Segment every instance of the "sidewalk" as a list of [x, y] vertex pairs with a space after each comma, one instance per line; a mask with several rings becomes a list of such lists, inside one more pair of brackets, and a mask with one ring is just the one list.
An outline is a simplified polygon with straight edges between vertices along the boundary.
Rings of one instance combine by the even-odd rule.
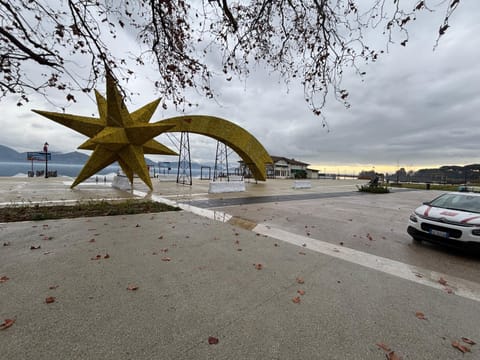
[[[10, 328], [0, 331], [0, 347], [4, 359], [385, 359], [385, 351], [378, 348], [377, 343], [383, 343], [405, 359], [477, 359], [480, 355], [479, 345], [471, 345], [471, 353], [463, 354], [450, 344], [464, 336], [480, 343], [480, 305], [478, 301], [410, 281], [314, 251], [308, 247], [298, 246], [225, 222], [220, 222], [185, 211], [153, 214], [0, 224], [0, 275], [10, 278], [0, 284], [0, 321], [13, 317], [17, 320]], [[105, 197], [127, 197], [133, 195], [91, 185], [70, 191], [67, 185], [38, 182], [35, 194], [29, 193], [24, 185], [0, 178], [0, 202], [9, 202], [17, 190], [27, 203], [32, 195], [38, 198], [48, 190], [48, 199], [61, 201]], [[201, 185], [185, 190], [196, 200], [207, 197]], [[279, 186], [265, 183], [271, 193], [291, 193], [285, 182]], [[172, 199], [180, 196], [160, 188], [155, 184], [154, 194]], [[285, 202], [277, 211], [295, 213]], [[54, 303], [46, 304], [45, 298], [55, 297]], [[209, 344], [209, 337], [218, 339], [218, 344]], [[424, 313], [426, 320], [419, 320], [417, 312]], [[223, 194], [214, 197], [235, 197]]]

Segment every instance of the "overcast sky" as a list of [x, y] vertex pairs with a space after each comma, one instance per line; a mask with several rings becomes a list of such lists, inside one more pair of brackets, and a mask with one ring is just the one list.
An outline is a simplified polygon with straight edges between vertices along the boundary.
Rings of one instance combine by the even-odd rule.
[[[244, 128], [258, 139], [271, 155], [284, 156], [306, 162], [317, 168], [335, 172], [367, 170], [393, 171], [398, 166], [409, 169], [454, 164], [480, 163], [480, 20], [480, 0], [462, 1], [450, 21], [451, 27], [441, 39], [438, 47], [433, 51], [443, 11], [433, 15], [424, 13], [410, 29], [410, 40], [405, 48], [395, 44], [376, 63], [365, 66], [366, 76], [363, 81], [356, 76], [347, 74], [344, 79], [344, 87], [349, 90], [351, 107], [347, 110], [340, 102], [330, 99], [324, 111], [329, 130], [323, 127], [321, 119], [313, 115], [307, 107], [303, 97], [303, 87], [292, 85], [288, 90], [276, 76], [268, 76], [261, 67], [245, 81], [218, 82], [216, 102], [198, 97], [199, 107], [189, 114], [204, 114], [226, 118]], [[51, 151], [71, 152], [85, 140], [82, 135], [31, 112], [31, 109], [61, 111], [41, 98], [33, 96], [27, 105], [17, 108], [15, 98], [2, 99], [0, 103], [2, 109], [0, 143], [20, 151], [39, 151], [45, 141], [49, 142]], [[210, 138], [191, 135], [192, 160], [202, 162], [214, 162], [216, 142]], [[143, 94], [127, 104], [131, 111], [155, 99], [153, 88], [145, 79], [137, 78], [128, 85]], [[67, 109], [68, 113], [87, 116], [97, 115], [96, 105], [90, 98], [84, 97]], [[151, 122], [180, 114], [172, 109], [158, 109]], [[156, 139], [175, 149], [175, 145], [166, 136], [162, 135]], [[153, 158], [157, 160], [175, 161], [175, 157]], [[101, 93], [105, 93], [105, 88], [97, 88]]]

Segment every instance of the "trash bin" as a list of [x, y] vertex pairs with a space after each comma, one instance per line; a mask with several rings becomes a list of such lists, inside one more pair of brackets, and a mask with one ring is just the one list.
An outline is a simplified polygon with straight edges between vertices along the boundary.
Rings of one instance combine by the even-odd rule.
[[430, 190], [430, 183], [427, 183], [426, 186], [426, 190]]

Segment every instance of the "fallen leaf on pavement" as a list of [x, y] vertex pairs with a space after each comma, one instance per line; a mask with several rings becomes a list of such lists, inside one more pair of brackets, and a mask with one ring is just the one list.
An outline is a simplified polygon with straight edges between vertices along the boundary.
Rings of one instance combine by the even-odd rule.
[[304, 252], [299, 252], [300, 255], [306, 255], [306, 253]]
[[219, 339], [215, 337], [210, 336], [208, 339], [208, 343], [211, 345], [213, 344], [217, 344], [219, 343]]
[[304, 295], [305, 293], [305, 291], [303, 290], [297, 290], [297, 293], [301, 295]]
[[298, 296], [295, 297], [291, 300], [295, 303], [300, 303], [301, 301], [300, 297]]
[[367, 235], [366, 235], [369, 240], [372, 241], [373, 241], [373, 238], [368, 232]]
[[110, 258], [110, 256], [107, 252], [106, 256], [105, 254], [103, 258], [106, 259]]
[[93, 238], [89, 240], [89, 243], [94, 243], [96, 240]]
[[160, 260], [165, 261], [171, 261], [171, 258], [169, 257], [164, 257]]
[[466, 343], [471, 345], [475, 345], [477, 343], [472, 340], [468, 338], [464, 337], [460, 338], [462, 339], [462, 341]]
[[1, 278], [0, 276], [0, 283], [3, 283], [9, 280], [10, 279], [6, 276], [2, 276]]
[[255, 268], [258, 270], [262, 270], [263, 269], [263, 265], [260, 263], [258, 264], [254, 264]]
[[420, 312], [416, 312], [416, 314], [415, 314], [417, 318], [423, 320], [427, 320], [427, 319], [424, 314], [425, 313]]
[[389, 360], [401, 360], [401, 357], [397, 355], [394, 351], [392, 351], [386, 354], [386, 358]]
[[438, 279], [438, 283], [440, 283], [440, 284], [445, 286], [446, 284], [447, 286], [447, 282], [443, 277], [440, 277], [439, 281]]
[[53, 285], [48, 287], [50, 288], [48, 289], [52, 290], [56, 289], [60, 286], [58, 285]]
[[304, 284], [304, 279], [300, 277], [297, 277], [296, 280], [297, 283], [300, 284]]
[[29, 248], [32, 250], [40, 249], [42, 247], [40, 245], [36, 246], [33, 245]]
[[453, 294], [454, 292], [454, 290], [448, 287], [444, 287], [446, 288], [444, 290], [449, 294]]
[[45, 300], [45, 303], [48, 304], [55, 302], [55, 297], [51, 296], [49, 298], [48, 296]]
[[3, 246], [10, 246], [10, 242], [8, 241], [7, 241], [3, 243]]
[[127, 289], [127, 290], [131, 291], [135, 291], [138, 290], [139, 287], [135, 285], [132, 284], [128, 286]]
[[96, 256], [91, 258], [91, 260], [97, 260], [101, 259], [102, 256], [100, 255], [96, 255]]
[[0, 330], [3, 330], [8, 328], [14, 324], [15, 320], [16, 319], [5, 319], [3, 323], [1, 324], [0, 325]]
[[462, 345], [457, 341], [453, 341], [452, 344], [453, 347], [457, 349], [463, 353], [469, 352], [471, 351], [470, 348], [466, 347], [467, 346]]

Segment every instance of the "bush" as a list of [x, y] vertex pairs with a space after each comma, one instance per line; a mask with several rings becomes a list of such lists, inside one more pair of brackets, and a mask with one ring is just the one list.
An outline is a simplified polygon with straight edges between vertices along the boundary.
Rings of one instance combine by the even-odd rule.
[[368, 185], [357, 186], [358, 190], [358, 191], [362, 192], [377, 193], [389, 193], [390, 191], [388, 187], [386, 186], [371, 186], [367, 184]]

